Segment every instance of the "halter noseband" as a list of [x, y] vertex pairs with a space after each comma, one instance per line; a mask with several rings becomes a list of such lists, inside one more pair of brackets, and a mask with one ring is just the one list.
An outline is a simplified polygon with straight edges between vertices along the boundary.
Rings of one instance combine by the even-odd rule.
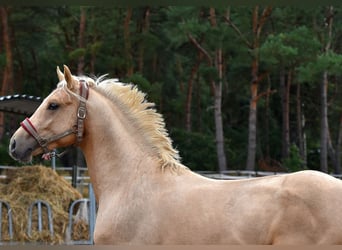
[[36, 140], [45, 153], [49, 153], [48, 145], [52, 142], [67, 136], [71, 134], [76, 134], [77, 139], [77, 143], [81, 142], [83, 138], [84, 126], [84, 120], [86, 117], [86, 101], [83, 101], [88, 99], [89, 91], [88, 83], [84, 79], [79, 80], [80, 84], [80, 89], [79, 93], [81, 97], [77, 112], [77, 121], [76, 125], [72, 128], [60, 134], [55, 135], [48, 138], [42, 138], [38, 133], [36, 129], [32, 123], [29, 118], [25, 118], [20, 124], [26, 132]]

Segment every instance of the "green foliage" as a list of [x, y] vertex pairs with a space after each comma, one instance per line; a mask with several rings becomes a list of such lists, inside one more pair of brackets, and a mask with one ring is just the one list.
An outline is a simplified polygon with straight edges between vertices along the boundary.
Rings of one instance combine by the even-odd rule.
[[170, 135], [174, 142], [174, 146], [180, 151], [180, 155], [182, 159], [182, 163], [189, 167], [190, 169], [195, 170], [206, 170], [217, 171], [217, 161], [215, 144], [214, 140], [214, 136], [207, 135], [203, 135], [202, 133], [191, 132], [187, 132], [183, 130], [179, 129], [171, 129]]
[[129, 82], [134, 84], [138, 86], [141, 91], [147, 94], [147, 96], [148, 100], [152, 102], [158, 103], [160, 102], [160, 98], [162, 85], [161, 83], [150, 83], [144, 76], [139, 73], [135, 73], [129, 77], [122, 79], [123, 82]]
[[74, 50], [69, 53], [69, 59], [72, 60], [78, 59], [80, 57], [85, 56], [86, 52], [86, 49], [82, 48], [78, 48]]
[[134, 84], [139, 86], [140, 90], [143, 90], [141, 91], [145, 92], [149, 91], [151, 84], [147, 79], [140, 74], [138, 73], [132, 75], [131, 76], [121, 80], [125, 82], [130, 82], [134, 83]]
[[308, 82], [315, 82], [322, 78], [321, 77], [324, 71], [330, 72], [328, 73], [330, 74], [337, 75], [341, 75], [342, 71], [342, 55], [329, 51], [330, 52], [319, 55], [315, 61], [308, 62], [307, 64], [303, 65], [301, 65], [298, 69], [298, 77], [299, 81], [303, 82], [307, 81]]
[[[342, 55], [342, 14], [340, 6], [335, 8], [331, 51], [323, 53], [323, 49], [328, 40], [328, 31], [324, 23], [326, 12], [325, 7], [306, 8], [301, 9], [293, 6], [274, 7], [269, 22], [267, 21], [261, 33], [259, 48], [248, 47], [244, 41], [253, 42], [252, 17], [253, 6], [220, 6], [215, 9], [217, 26], [213, 27], [209, 20], [209, 7], [193, 6], [144, 6], [132, 8], [132, 15], [129, 27], [130, 48], [128, 52], [124, 39], [124, 22], [127, 12], [127, 7], [106, 8], [91, 6], [85, 7], [86, 17], [85, 48], [79, 48], [78, 44], [80, 15], [80, 6], [38, 7], [17, 6], [12, 8], [9, 21], [12, 33], [15, 79], [15, 92], [45, 97], [56, 85], [57, 79], [55, 71], [56, 66], [66, 64], [75, 72], [78, 60], [82, 55], [85, 60], [84, 73], [100, 75], [108, 73], [111, 77], [136, 84], [142, 91], [147, 93], [148, 100], [156, 103], [157, 108], [163, 115], [176, 146], [179, 150], [185, 164], [196, 170], [217, 170], [213, 97], [210, 79], [218, 80], [216, 56], [217, 48], [222, 49], [223, 59], [222, 114], [225, 136], [225, 144], [229, 168], [244, 168], [247, 154], [248, 120], [250, 97], [251, 67], [251, 53], [258, 53], [260, 57], [260, 75], [267, 71], [267, 77], [262, 78], [259, 85], [257, 155], [263, 158], [267, 153], [270, 158], [280, 161], [281, 150], [282, 110], [279, 85], [279, 69], [293, 70], [294, 74], [290, 88], [290, 117], [291, 153], [289, 158], [282, 163], [292, 171], [301, 169], [303, 163], [296, 148], [297, 138], [296, 83], [300, 81], [301, 95], [302, 115], [305, 120], [306, 141], [308, 149], [308, 168], [318, 169], [319, 155], [317, 151], [319, 144], [320, 82], [324, 71], [329, 71], [329, 122], [332, 138], [337, 135], [342, 104], [339, 98], [340, 94]], [[189, 39], [190, 34], [213, 60], [214, 64], [209, 67], [207, 57], [202, 55], [198, 71], [194, 74], [191, 97], [192, 132], [185, 132], [185, 109], [191, 73], [199, 57], [198, 49]], [[7, 154], [7, 141], [4, 140], [0, 149], [1, 164], [14, 164]], [[0, 47], [0, 76], [2, 77], [6, 62], [5, 49]], [[265, 96], [269, 87], [277, 92], [270, 95], [267, 104]], [[9, 131], [13, 131], [18, 124], [11, 120]], [[226, 22], [226, 16], [230, 19], [240, 33], [231, 25]], [[133, 74], [128, 77], [127, 68], [133, 66]], [[145, 11], [148, 7], [148, 19], [145, 23]]]
[[10, 157], [8, 153], [8, 146], [5, 144], [1, 144], [0, 147], [0, 153], [1, 165], [9, 166], [13, 166], [17, 165], [17, 162]]
[[267, 63], [272, 66], [273, 65], [292, 66], [292, 67], [304, 62], [315, 59], [316, 56], [319, 51], [321, 45], [311, 30], [310, 30], [305, 26], [301, 26], [285, 33], [283, 32], [276, 34], [270, 34], [265, 41], [261, 47], [260, 50], [261, 59]]
[[91, 53], [91, 54], [95, 54], [98, 53], [101, 48], [103, 44], [102, 42], [98, 41], [96, 42], [95, 42], [90, 45], [90, 49], [89, 49]]
[[218, 75], [217, 70], [215, 67], [206, 66], [202, 66], [200, 69], [200, 71], [202, 75], [203, 78], [208, 82], [210, 82], [210, 80], [216, 80], [218, 79]]
[[283, 160], [283, 166], [289, 170], [291, 172], [293, 172], [303, 170], [304, 164], [304, 162], [299, 153], [299, 151], [298, 147], [294, 144], [293, 143], [290, 147], [289, 157]]

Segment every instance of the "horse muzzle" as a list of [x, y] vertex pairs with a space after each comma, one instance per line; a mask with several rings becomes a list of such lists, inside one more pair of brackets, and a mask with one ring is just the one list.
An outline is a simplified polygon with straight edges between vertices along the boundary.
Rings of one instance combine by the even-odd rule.
[[18, 132], [14, 134], [10, 140], [9, 147], [9, 155], [15, 160], [22, 162], [29, 162], [33, 159], [32, 158], [34, 152], [39, 146], [35, 139], [32, 138], [25, 135], [21, 135], [17, 133], [20, 131], [16, 131]]

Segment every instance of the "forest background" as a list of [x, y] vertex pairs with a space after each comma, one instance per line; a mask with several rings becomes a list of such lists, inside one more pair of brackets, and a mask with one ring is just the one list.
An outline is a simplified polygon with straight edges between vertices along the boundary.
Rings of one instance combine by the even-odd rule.
[[[96, 76], [106, 75], [124, 82], [133, 82], [143, 91], [147, 93], [148, 99], [156, 103], [156, 109], [163, 114], [173, 144], [180, 152], [182, 162], [193, 170], [223, 171], [237, 169], [279, 171], [295, 171], [305, 169], [313, 169], [336, 174], [341, 173], [342, 117], [342, 9], [337, 6], [317, 6], [312, 8], [257, 6], [195, 7], [178, 6], [110, 7], [76, 6], [42, 7], [18, 7], [0, 6], [0, 78], [1, 84], [0, 95], [9, 95], [17, 93], [45, 97], [57, 86], [56, 66], [68, 65], [74, 74]], [[0, 112], [0, 165], [17, 165], [7, 154], [8, 140], [24, 117]]]

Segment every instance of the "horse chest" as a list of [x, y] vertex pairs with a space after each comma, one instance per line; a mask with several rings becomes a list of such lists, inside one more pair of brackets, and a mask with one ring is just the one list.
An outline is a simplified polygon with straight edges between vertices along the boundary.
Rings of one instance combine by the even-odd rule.
[[132, 242], [137, 241], [137, 237], [141, 234], [140, 232], [141, 222], [146, 215], [146, 205], [139, 199], [125, 199], [125, 202], [122, 201], [122, 198], [119, 194], [104, 201], [100, 202], [97, 215], [96, 224], [94, 235], [95, 242], [98, 244], [123, 244]]

